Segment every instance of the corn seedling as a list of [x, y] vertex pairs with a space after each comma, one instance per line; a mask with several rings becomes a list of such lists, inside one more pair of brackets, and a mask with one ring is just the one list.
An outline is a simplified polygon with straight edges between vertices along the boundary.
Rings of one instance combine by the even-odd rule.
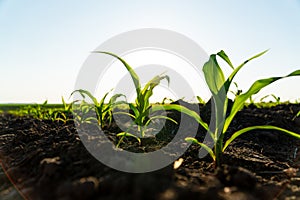
[[56, 121], [58, 117], [58, 114], [57, 109], [51, 108], [47, 108], [48, 101], [47, 100], [42, 104], [37, 104], [26, 106], [20, 114], [27, 114], [33, 117], [34, 118], [38, 119], [49, 120]]
[[276, 96], [273, 94], [270, 95], [274, 98], [276, 105], [279, 105], [280, 103], [280, 97], [278, 96]]
[[153, 93], [154, 88], [159, 85], [161, 81], [165, 79], [169, 82], [169, 77], [166, 75], [158, 75], [153, 78], [142, 88], [141, 84], [140, 79], [136, 73], [130, 65], [124, 60], [118, 56], [112, 53], [99, 51], [94, 52], [97, 53], [102, 53], [107, 54], [114, 57], [120, 61], [126, 68], [130, 75], [134, 84], [136, 93], [136, 98], [134, 103], [128, 103], [129, 107], [133, 112], [133, 114], [125, 113], [134, 119], [134, 123], [137, 125], [139, 136], [131, 133], [133, 124], [129, 127], [127, 131], [118, 134], [118, 136], [131, 136], [137, 139], [145, 136], [145, 130], [152, 120], [157, 119], [164, 119], [169, 120], [177, 124], [177, 122], [170, 118], [166, 116], [162, 115], [155, 115], [155, 112], [159, 111], [168, 110], [175, 110], [186, 113], [194, 115], [191, 111], [179, 105], [169, 105], [171, 104], [157, 105], [151, 104], [149, 100]]
[[169, 104], [174, 102], [174, 100], [170, 98], [165, 97], [162, 101], [161, 104]]
[[74, 120], [70, 118], [71, 117], [69, 116], [73, 114], [73, 109], [72, 111], [73, 105], [74, 103], [78, 101], [74, 101], [68, 104], [65, 101], [63, 97], [61, 98], [63, 107], [62, 110], [58, 110], [55, 112], [57, 112], [56, 116], [55, 116], [57, 121], [63, 121], [61, 122], [65, 123], [69, 121], [70, 121]]
[[235, 91], [231, 90], [230, 92], [236, 97], [242, 93], [242, 90], [240, 90], [237, 83], [235, 82], [233, 82], [233, 83], [235, 87]]
[[47, 104], [48, 103], [47, 100], [42, 104], [40, 105], [41, 104], [37, 104], [30, 106], [28, 106], [24, 109], [26, 109], [29, 115], [35, 118], [41, 119], [45, 119], [47, 114], [46, 113], [46, 112], [44, 108]]
[[[153, 119], [162, 118], [163, 118], [176, 122], [172, 119], [168, 117], [164, 116], [154, 116], [149, 118], [152, 105], [151, 104], [149, 100], [153, 93], [154, 88], [159, 85], [161, 80], [166, 79], [169, 83], [169, 77], [166, 75], [158, 75], [153, 78], [142, 88], [140, 81], [140, 79], [136, 73], [130, 65], [126, 63], [123, 59], [116, 55], [108, 52], [96, 52], [98, 53], [102, 53], [110, 55], [118, 59], [126, 68], [128, 72], [129, 72], [134, 84], [136, 92], [136, 96], [137, 96], [134, 103], [128, 103], [129, 107], [133, 111], [133, 115], [128, 113], [134, 120], [134, 122], [138, 127], [138, 132], [140, 132], [140, 136], [144, 138], [145, 129], [150, 123]], [[130, 131], [129, 130], [122, 133], [118, 134], [118, 136], [133, 136], [133, 134], [129, 133]], [[132, 127], [128, 128], [131, 129]]]
[[[80, 107], [82, 112], [81, 114], [87, 115], [92, 108], [96, 113], [97, 118], [96, 120], [99, 126], [100, 125], [102, 129], [106, 125], [110, 125], [113, 117], [112, 112], [113, 107], [117, 105], [117, 101], [116, 101], [118, 97], [123, 96], [120, 94], [116, 94], [111, 97], [108, 103], [105, 103], [105, 101], [109, 93], [109, 92], [106, 93], [103, 98], [98, 101], [89, 91], [80, 89], [72, 92], [71, 96], [72, 95], [76, 92], [80, 93], [80, 94], [84, 99], [86, 95], [87, 96], [92, 100], [93, 104], [94, 105], [86, 104], [88, 103], [83, 103]], [[91, 117], [87, 117], [89, 118], [82, 120], [83, 116], [79, 116], [77, 115], [80, 119], [80, 121], [91, 121], [94, 119]]]
[[[277, 96], [273, 94], [265, 96], [267, 97], [270, 96], [275, 100], [275, 104], [278, 105], [280, 104], [280, 97]], [[262, 100], [261, 99], [261, 101], [262, 101]], [[270, 100], [270, 102], [271, 102], [271, 101]]]
[[78, 104], [74, 104], [73, 111], [74, 119], [77, 119], [74, 121], [80, 124], [86, 123], [87, 124], [95, 123], [99, 124], [98, 123], [97, 117], [93, 117], [95, 116], [91, 115], [92, 111], [94, 112], [94, 107], [88, 103], [83, 99], [79, 105]]
[[[197, 116], [195, 118], [208, 132], [214, 143], [214, 148], [212, 149], [206, 144], [198, 141], [197, 139], [189, 137], [185, 139], [188, 142], [195, 143], [206, 149], [214, 161], [216, 167], [222, 163], [222, 154], [231, 143], [234, 140], [239, 136], [247, 132], [260, 129], [266, 129], [280, 131], [297, 138], [300, 139], [300, 135], [291, 131], [278, 127], [269, 125], [253, 126], [241, 129], [232, 134], [232, 135], [228, 140], [224, 141], [224, 137], [227, 131], [229, 126], [237, 113], [239, 111], [244, 107], [246, 100], [250, 98], [253, 95], [257, 93], [263, 88], [276, 81], [286, 77], [299, 76], [300, 74], [300, 70], [297, 70], [283, 77], [272, 77], [255, 81], [247, 91], [238, 95], [234, 100], [233, 104], [227, 117], [226, 116], [228, 100], [228, 91], [235, 76], [246, 63], [266, 53], [266, 51], [258, 54], [247, 60], [237, 67], [235, 68], [224, 51], [220, 51], [219, 53], [211, 55], [209, 61], [204, 64], [203, 69], [206, 82], [212, 94], [214, 105], [212, 108], [212, 113], [214, 125], [210, 127]], [[225, 79], [224, 75], [217, 61], [217, 56], [224, 60], [232, 69], [233, 71], [227, 79]]]

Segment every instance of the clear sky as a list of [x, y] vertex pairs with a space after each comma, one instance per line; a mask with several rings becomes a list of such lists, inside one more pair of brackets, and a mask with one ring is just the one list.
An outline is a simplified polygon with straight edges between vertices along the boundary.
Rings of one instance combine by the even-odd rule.
[[[47, 99], [51, 102], [59, 102], [62, 95], [68, 97], [73, 90], [76, 78], [81, 66], [91, 51], [108, 39], [123, 32], [141, 28], [161, 28], [176, 31], [185, 35], [197, 42], [209, 54], [216, 53], [221, 49], [225, 50], [235, 65], [239, 64], [247, 58], [266, 49], [271, 49], [266, 55], [252, 62], [240, 72], [236, 79], [241, 89], [246, 90], [254, 80], [265, 77], [283, 75], [300, 68], [300, 0], [255, 0], [247, 1], [229, 0], [225, 1], [183, 0], [91, 0], [86, 1], [72, 0], [46, 0], [40, 1], [0, 0], [0, 103], [35, 102], [41, 102]], [[261, 95], [274, 93], [284, 99], [290, 100], [300, 98], [300, 77], [280, 81], [262, 91]]]

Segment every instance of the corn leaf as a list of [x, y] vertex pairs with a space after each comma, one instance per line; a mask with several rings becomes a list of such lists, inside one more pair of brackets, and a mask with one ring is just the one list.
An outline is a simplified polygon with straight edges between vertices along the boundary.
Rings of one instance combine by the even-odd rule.
[[[269, 50], [266, 50], [256, 55], [245, 61], [235, 69], [234, 70], [231, 74], [226, 81], [224, 85], [225, 89], [225, 90], [227, 93], [229, 89], [232, 81], [235, 76], [244, 65], [250, 61], [261, 56], [267, 52]], [[217, 54], [221, 57], [221, 58], [227, 62], [226, 54], [224, 53], [226, 55], [223, 55], [222, 51]]]
[[109, 93], [110, 92], [107, 92], [97, 105], [98, 106], [102, 108], [104, 106], [105, 100]]
[[42, 106], [43, 106], [47, 105], [48, 101], [49, 100], [47, 100], [43, 102]]
[[118, 56], [114, 54], [109, 52], [99, 51], [92, 51], [95, 53], [101, 53], [110, 55], [116, 58], [120, 61], [122, 62], [122, 63], [126, 68], [130, 74], [131, 77], [134, 83], [136, 90], [139, 95], [141, 88], [141, 86], [140, 81], [138, 76], [133, 69], [128, 63], [127, 65], [127, 62]]
[[136, 108], [132, 103], [129, 103], [129, 106], [132, 111], [133, 111], [135, 116], [139, 116], [140, 113], [139, 112]]
[[[116, 103], [116, 100], [120, 97], [125, 95], [122, 94], [116, 94], [114, 95], [110, 98], [109, 103], [112, 104]], [[121, 101], [121, 103], [124, 103], [124, 101]]]
[[178, 124], [175, 120], [169, 117], [161, 115], [156, 115], [158, 116], [154, 116], [149, 119], [146, 123], [145, 126], [148, 126], [152, 120], [157, 119], [164, 119], [174, 122], [172, 123]]
[[215, 53], [214, 55], [213, 53], [210, 57], [209, 61], [205, 63], [202, 70], [203, 70], [206, 82], [211, 92], [215, 95], [217, 95], [219, 92], [222, 86], [224, 85], [225, 79], [224, 75], [220, 67], [217, 62]]
[[200, 97], [200, 96], [196, 96], [197, 99], [199, 103], [205, 105], [207, 103], [204, 101], [205, 100]]
[[136, 116], [131, 114], [127, 112], [123, 112], [119, 111], [121, 112], [115, 112], [112, 114], [116, 115], [120, 114], [121, 115], [127, 115], [135, 119], [136, 117]]
[[179, 105], [169, 104], [165, 104], [167, 105], [153, 105], [151, 109], [151, 112], [153, 112], [161, 110], [175, 110], [183, 113], [193, 118], [194, 119], [207, 130], [208, 130], [208, 124], [202, 120], [202, 119], [196, 112], [189, 109], [183, 106]]
[[75, 92], [79, 92], [82, 96], [84, 99], [86, 94], [91, 100], [92, 100], [94, 105], [98, 105], [98, 101], [97, 100], [89, 91], [81, 89], [77, 90], [76, 90], [71, 93], [72, 96]]
[[200, 142], [196, 139], [191, 137], [186, 137], [188, 138], [185, 138], [186, 143], [187, 142], [196, 144], [204, 148], [209, 154], [213, 159], [215, 161], [216, 158], [214, 153], [213, 152], [211, 148], [210, 148], [205, 144]]
[[165, 76], [158, 75], [153, 78], [145, 85], [143, 91], [142, 89], [142, 94], [143, 94], [148, 90], [152, 90], [158, 85], [159, 85], [161, 80], [166, 79], [168, 82], [169, 85], [170, 80], [169, 76], [165, 75]]
[[234, 71], [234, 67], [229, 58], [223, 50], [222, 50], [216, 54], [221, 57], [226, 63], [227, 61], [227, 63]]
[[66, 102], [65, 101], [63, 95], [61, 99], [64, 107], [65, 109], [67, 106]]
[[[219, 127], [223, 126], [224, 122], [224, 120], [227, 108], [227, 96], [226, 92], [223, 87], [225, 82], [225, 78], [222, 70], [217, 62], [215, 54], [213, 54], [208, 62], [204, 64], [203, 69], [204, 75], [209, 88], [212, 93], [214, 106], [212, 111], [214, 119], [212, 119], [215, 123], [215, 127], [210, 127], [214, 130], [210, 130], [216, 134], [212, 137], [215, 139], [217, 138], [220, 132], [216, 131], [218, 127]], [[227, 56], [224, 52], [220, 52], [221, 57], [222, 56], [226, 59]], [[231, 63], [228, 59], [226, 60], [230, 63]]]
[[117, 136], [120, 137], [126, 137], [127, 136], [135, 138], [139, 143], [140, 145], [141, 143], [141, 139], [138, 137], [130, 133], [126, 132], [120, 132], [122, 133], [118, 133]]
[[243, 108], [245, 101], [251, 96], [257, 93], [263, 88], [276, 81], [283, 78], [295, 76], [299, 76], [300, 74], [300, 70], [297, 70], [285, 76], [281, 77], [275, 77], [263, 79], [258, 80], [254, 82], [247, 92], [236, 97], [236, 98], [232, 107], [230, 114], [227, 118], [224, 125], [223, 134], [227, 130], [231, 122], [238, 111]]
[[271, 130], [275, 130], [283, 132], [288, 134], [289, 135], [297, 138], [300, 139], [300, 134], [298, 134], [294, 132], [278, 127], [270, 125], [262, 125], [260, 126], [253, 126], [242, 129], [234, 133], [226, 142], [224, 146], [222, 151], [226, 151], [225, 150], [232, 141], [242, 134], [252, 130], [265, 129]]

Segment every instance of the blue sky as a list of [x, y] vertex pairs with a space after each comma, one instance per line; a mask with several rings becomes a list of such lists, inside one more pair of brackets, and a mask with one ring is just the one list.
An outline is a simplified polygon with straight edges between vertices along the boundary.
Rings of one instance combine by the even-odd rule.
[[[246, 90], [254, 80], [265, 77], [283, 75], [300, 68], [300, 0], [271, 0], [263, 1], [259, 0], [245, 1], [230, 0], [226, 1], [178, 0], [153, 0], [149, 1], [141, 0], [114, 0], [110, 1], [94, 0], [83, 1], [69, 0], [48, 0], [40, 1], [0, 0], [0, 103], [16, 102], [41, 102], [47, 99], [51, 102], [59, 102], [62, 95], [68, 97], [73, 90], [77, 75], [81, 66], [91, 51], [108, 39], [123, 32], [141, 28], [161, 28], [176, 31], [183, 34], [197, 42], [209, 54], [216, 53], [221, 49], [225, 50], [236, 66], [247, 58], [266, 49], [271, 49], [266, 55], [250, 63], [240, 73], [236, 79], [242, 89]], [[262, 91], [261, 95], [273, 93], [287, 100], [300, 98], [300, 77], [280, 81]]]

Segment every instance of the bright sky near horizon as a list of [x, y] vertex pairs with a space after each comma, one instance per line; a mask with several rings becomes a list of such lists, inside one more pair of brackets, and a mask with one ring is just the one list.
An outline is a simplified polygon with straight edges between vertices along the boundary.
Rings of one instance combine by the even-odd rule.
[[[231, 59], [234, 64], [238, 65], [246, 59], [266, 49], [270, 49], [268, 53], [246, 65], [235, 80], [244, 92], [254, 80], [261, 78], [285, 75], [300, 68], [300, 0], [275, 0], [229, 1], [179, 0], [130, 0], [126, 1], [116, 0], [107, 1], [99, 0], [80, 1], [76, 0], [50, 0], [38, 1], [0, 0], [0, 103], [18, 103], [43, 102], [46, 98], [50, 102], [60, 102], [61, 96], [68, 98], [74, 87], [78, 73], [83, 63], [92, 50], [111, 37], [127, 31], [143, 28], [161, 28], [175, 31], [185, 35], [195, 41], [209, 54], [216, 53], [223, 49]], [[300, 99], [300, 76], [279, 81], [261, 91], [260, 97], [266, 94], [273, 94], [280, 96], [282, 100], [289, 100]]]

